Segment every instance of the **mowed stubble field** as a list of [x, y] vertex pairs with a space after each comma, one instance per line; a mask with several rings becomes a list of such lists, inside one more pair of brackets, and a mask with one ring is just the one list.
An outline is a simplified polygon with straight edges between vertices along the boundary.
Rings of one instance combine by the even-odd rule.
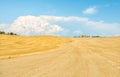
[[63, 38], [55, 36], [16, 36], [4, 35], [0, 35], [0, 77], [120, 77], [120, 37], [96, 38]]

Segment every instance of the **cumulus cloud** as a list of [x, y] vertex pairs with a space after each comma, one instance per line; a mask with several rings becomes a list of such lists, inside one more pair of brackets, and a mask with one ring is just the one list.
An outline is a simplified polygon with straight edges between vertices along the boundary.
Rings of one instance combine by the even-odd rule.
[[83, 11], [83, 14], [95, 14], [97, 11], [96, 7], [89, 7]]
[[22, 17], [18, 17], [11, 25], [8, 29], [5, 30], [8, 32], [13, 32], [23, 35], [51, 35], [64, 31], [63, 28], [56, 24], [51, 24], [53, 23], [48, 22], [48, 20], [47, 20], [42, 17], [28, 16], [20, 16]]
[[76, 35], [80, 35], [84, 33], [83, 32], [79, 30], [75, 30], [73, 33]]
[[73, 35], [77, 34], [77, 35], [81, 34], [98, 35], [116, 35], [120, 34], [120, 23], [107, 23], [103, 21], [93, 21], [88, 18], [79, 17], [71, 16], [66, 17], [62, 16], [52, 16], [43, 15], [39, 16], [21, 16], [16, 19], [13, 23], [8, 25], [4, 24], [0, 24], [0, 30], [3, 30], [9, 32], [14, 32], [21, 35], [66, 35], [70, 36], [68, 35]]
[[3, 31], [7, 28], [8, 25], [6, 24], [0, 24], [0, 30]]

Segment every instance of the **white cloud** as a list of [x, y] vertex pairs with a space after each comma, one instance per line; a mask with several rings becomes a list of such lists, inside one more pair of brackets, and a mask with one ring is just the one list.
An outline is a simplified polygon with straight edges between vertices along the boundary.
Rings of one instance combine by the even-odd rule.
[[13, 32], [23, 35], [51, 35], [64, 31], [64, 29], [56, 24], [51, 24], [53, 23], [47, 22], [49, 21], [41, 17], [29, 16], [20, 16], [22, 17], [18, 17], [18, 19], [17, 19], [11, 24], [10, 28], [9, 28], [5, 30], [9, 32]]
[[91, 34], [104, 35], [116, 35], [120, 34], [120, 23], [107, 23], [103, 21], [93, 21], [88, 18], [79, 17], [71, 16], [66, 17], [62, 16], [51, 16], [43, 15], [41, 16], [21, 16], [16, 19], [13, 23], [8, 26], [8, 24], [6, 27], [6, 24], [0, 24], [0, 30], [3, 30], [9, 32], [14, 32], [21, 35], [65, 35], [65, 33], [69, 35], [80, 34], [84, 34], [82, 33], [93, 35]]
[[83, 11], [83, 14], [95, 14], [97, 11], [96, 7], [89, 7]]
[[0, 31], [5, 31], [3, 30], [8, 29], [6, 28], [10, 25], [4, 24], [0, 24]]
[[75, 30], [73, 33], [76, 35], [84, 34], [83, 33], [83, 32], [79, 30]]

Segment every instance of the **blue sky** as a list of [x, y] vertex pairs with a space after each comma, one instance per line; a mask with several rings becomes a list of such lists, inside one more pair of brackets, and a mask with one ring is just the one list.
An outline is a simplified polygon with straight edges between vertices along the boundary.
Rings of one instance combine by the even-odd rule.
[[[87, 20], [86, 19], [86, 23], [79, 21], [70, 21], [70, 24], [69, 23], [69, 22], [62, 21], [56, 22], [56, 20], [55, 19], [52, 21], [55, 21], [52, 25], [56, 25], [62, 27], [60, 28], [65, 29], [64, 33], [62, 34], [61, 32], [60, 35], [66, 34], [63, 36], [70, 35], [77, 35], [81, 34], [94, 35], [120, 35], [119, 30], [117, 30], [117, 32], [110, 33], [111, 28], [120, 29], [120, 4], [120, 0], [0, 0], [0, 23], [2, 26], [2, 28], [0, 30], [4, 30], [8, 31], [10, 30], [6, 29], [8, 25], [8, 27], [13, 26], [12, 28], [15, 26], [11, 25], [15, 22], [14, 21], [18, 19], [18, 21], [14, 23], [18, 23], [20, 19], [19, 17], [23, 16], [27, 19], [28, 17], [26, 16], [33, 16], [38, 17], [43, 15], [46, 16], [50, 16], [63, 17], [65, 18], [73, 16], [73, 17], [86, 18], [95, 23], [98, 22], [102, 22], [98, 24], [103, 24], [104, 26], [105, 24], [105, 29], [103, 26], [101, 30], [101, 26], [100, 29], [101, 31], [103, 28], [103, 33], [99, 33], [101, 32], [96, 33], [96, 31], [94, 31], [94, 27], [89, 27], [89, 25], [88, 23], [86, 27]], [[106, 30], [106, 25], [106, 23], [108, 28], [110, 24], [110, 30], [104, 34], [104, 30]], [[28, 34], [35, 34], [33, 30], [33, 33], [31, 32]], [[20, 32], [16, 31], [14, 32], [18, 32], [20, 35]], [[4, 25], [6, 27], [3, 27], [3, 23]], [[78, 26], [73, 26], [73, 25], [77, 25]], [[30, 20], [26, 20], [24, 21], [28, 21]], [[50, 22], [49, 22], [50, 24], [52, 23]], [[27, 26], [29, 26], [28, 23]], [[72, 25], [70, 26], [68, 25]], [[11, 29], [10, 31], [12, 31]]]

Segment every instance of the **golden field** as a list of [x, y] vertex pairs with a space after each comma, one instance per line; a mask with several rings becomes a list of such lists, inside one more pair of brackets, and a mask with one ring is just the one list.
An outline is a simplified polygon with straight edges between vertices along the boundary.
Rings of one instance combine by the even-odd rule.
[[120, 77], [120, 37], [96, 38], [63, 38], [55, 36], [16, 36], [4, 35], [0, 35], [0, 77]]
[[71, 40], [61, 38], [56, 36], [18, 36], [4, 35], [0, 35], [0, 56], [3, 57], [1, 56], [6, 57], [4, 56], [9, 57], [18, 56], [22, 54], [22, 55], [25, 54], [38, 52], [51, 49], [56, 48], [62, 43], [68, 42]]

